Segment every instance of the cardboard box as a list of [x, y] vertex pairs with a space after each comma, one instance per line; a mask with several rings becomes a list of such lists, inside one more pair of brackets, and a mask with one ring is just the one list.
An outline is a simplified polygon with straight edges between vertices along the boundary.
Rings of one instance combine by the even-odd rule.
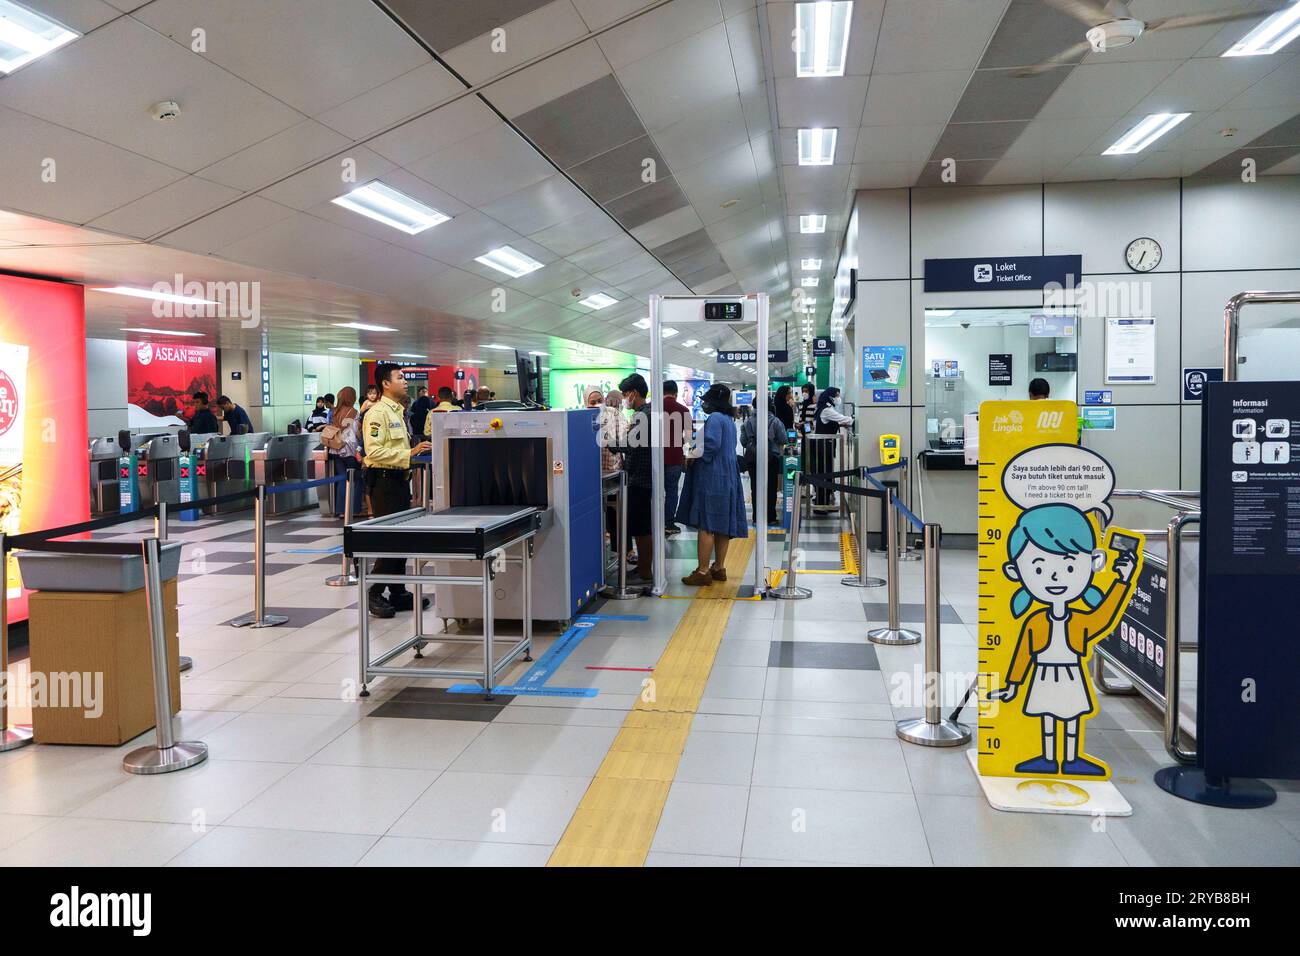
[[[125, 593], [37, 592], [29, 596], [29, 630], [33, 734], [38, 743], [118, 745], [155, 727], [151, 647], [145, 591], [141, 589]], [[174, 715], [181, 710], [177, 598], [177, 580], [163, 584], [164, 621], [167, 634], [168, 666]]]

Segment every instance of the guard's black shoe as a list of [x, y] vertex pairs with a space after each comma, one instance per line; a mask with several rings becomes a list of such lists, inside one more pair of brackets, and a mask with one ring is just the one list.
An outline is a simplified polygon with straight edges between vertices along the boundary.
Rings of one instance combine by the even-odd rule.
[[371, 595], [368, 599], [368, 607], [369, 613], [372, 617], [388, 619], [394, 617], [396, 612], [393, 606], [382, 595], [378, 596]]
[[[414, 604], [414, 595], [408, 591], [404, 591], [394, 595], [390, 595], [389, 602], [394, 610], [404, 612], [413, 610]], [[422, 598], [422, 608], [427, 610], [431, 606], [431, 602], [429, 598]]]

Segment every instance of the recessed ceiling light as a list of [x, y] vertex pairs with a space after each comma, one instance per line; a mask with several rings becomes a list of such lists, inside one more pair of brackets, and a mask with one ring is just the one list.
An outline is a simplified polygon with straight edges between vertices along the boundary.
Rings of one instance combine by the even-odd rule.
[[822, 260], [819, 258], [803, 258], [801, 261], [801, 270], [806, 271], [812, 271], [819, 270], [822, 265]]
[[532, 356], [549, 356], [549, 353], [545, 351], [531, 351], [528, 353]]
[[1273, 14], [1250, 31], [1221, 56], [1227, 57], [1265, 55], [1276, 53], [1300, 35], [1300, 1]]
[[700, 350], [701, 354], [708, 356], [712, 356], [717, 354], [716, 349], [709, 347]]
[[801, 233], [805, 234], [824, 233], [826, 228], [827, 216], [818, 214], [811, 214], [809, 215], [800, 215], [799, 220]]
[[694, 339], [688, 339], [680, 343], [681, 347], [686, 348], [692, 348], [698, 345], [698, 340]]
[[1159, 113], [1149, 115], [1133, 127], [1117, 141], [1103, 152], [1103, 155], [1126, 155], [1140, 152], [1181, 123], [1192, 114], [1185, 113]]
[[332, 200], [333, 203], [411, 235], [415, 235], [452, 218], [378, 181], [373, 181]]
[[661, 330], [661, 337], [666, 339], [679, 334], [679, 330], [669, 327], [663, 327]]
[[398, 329], [390, 327], [374, 325], [356, 322], [349, 322], [347, 323], [334, 323], [335, 327], [345, 328], [362, 331], [379, 332], [396, 332]]
[[102, 287], [92, 289], [95, 291], [185, 305], [222, 305], [218, 302], [197, 297], [180, 295], [171, 293], [159, 292], [152, 290], [121, 286], [114, 287]]
[[802, 166], [811, 165], [829, 165], [833, 163], [838, 130], [834, 128], [800, 128], [798, 132], [798, 164]]
[[186, 337], [203, 337], [205, 333], [156, 329], [139, 327], [137, 328], [123, 328], [119, 331], [148, 334], [153, 334]]
[[801, 278], [801, 287], [817, 287], [819, 284], [819, 277], [815, 276], [810, 276]]
[[543, 268], [542, 263], [516, 250], [509, 246], [505, 245], [492, 250], [484, 255], [476, 257], [475, 261], [501, 272], [513, 278], [517, 278]]
[[331, 347], [331, 350], [359, 354], [369, 354], [372, 350], [362, 348], [344, 347]]
[[819, 1], [796, 3], [796, 61], [798, 77], [844, 76], [852, 8], [852, 2]]
[[636, 321], [633, 325], [635, 328], [644, 330], [649, 328], [651, 324], [651, 320], [648, 318], [643, 318]]
[[925, 309], [925, 315], [928, 317], [937, 317], [939, 318], [955, 316], [955, 310], [935, 309]]
[[392, 358], [402, 358], [420, 360], [426, 359], [427, 355], [407, 353], [392, 353]]
[[467, 358], [463, 358], [459, 360], [459, 364], [486, 364], [486, 362], [482, 360], [473, 359]]
[[0, 73], [8, 74], [22, 66], [37, 59], [78, 38], [79, 34], [40, 14], [7, 0], [0, 0]]
[[579, 304], [595, 310], [599, 310], [607, 307], [616, 304], [617, 300], [607, 294], [599, 292], [580, 300]]
[[513, 347], [496, 343], [489, 343], [480, 347], [493, 350], [508, 351], [513, 350]]

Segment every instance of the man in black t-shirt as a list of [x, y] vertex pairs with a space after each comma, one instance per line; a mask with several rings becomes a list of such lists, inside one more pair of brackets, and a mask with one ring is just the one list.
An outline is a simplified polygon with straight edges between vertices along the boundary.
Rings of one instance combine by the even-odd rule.
[[211, 434], [220, 432], [220, 425], [218, 419], [209, 406], [209, 397], [207, 393], [200, 391], [192, 396], [196, 404], [196, 409], [189, 423], [189, 430], [191, 434]]

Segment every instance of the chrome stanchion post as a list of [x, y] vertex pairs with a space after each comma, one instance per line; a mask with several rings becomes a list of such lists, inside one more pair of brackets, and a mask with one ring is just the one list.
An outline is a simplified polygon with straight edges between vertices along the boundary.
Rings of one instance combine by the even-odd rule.
[[617, 546], [618, 552], [618, 583], [616, 587], [607, 585], [601, 589], [601, 595], [618, 600], [624, 600], [638, 598], [646, 594], [643, 588], [629, 588], [627, 584], [627, 552], [628, 548], [627, 525], [627, 481], [625, 472], [620, 471], [617, 496], [618, 534]]
[[258, 485], [257, 490], [254, 519], [255, 525], [254, 612], [229, 622], [234, 627], [250, 626], [258, 628], [276, 626], [287, 622], [289, 617], [282, 615], [271, 615], [266, 612], [265, 593], [265, 560], [266, 544], [265, 535], [266, 497], [266, 485]]
[[1183, 527], [1189, 523], [1200, 523], [1200, 513], [1182, 512], [1174, 517], [1167, 526], [1166, 549], [1167, 557], [1165, 643], [1165, 709], [1163, 720], [1166, 752], [1180, 765], [1191, 766], [1197, 762], [1197, 751], [1184, 749], [1181, 742], [1180, 727], [1180, 679], [1181, 661], [1180, 657], [1181, 619], [1179, 606], [1181, 587], [1181, 547]]
[[[344, 483], [345, 495], [343, 523], [345, 527], [353, 523], [353, 511], [354, 477], [357, 469], [347, 469]], [[325, 582], [328, 586], [337, 587], [350, 586], [357, 583], [357, 579], [352, 573], [351, 562], [345, 552], [342, 556], [342, 568], [340, 574], [328, 577]]]
[[207, 744], [197, 741], [175, 741], [172, 723], [172, 703], [160, 560], [160, 541], [156, 537], [145, 540], [142, 547], [145, 573], [145, 592], [152, 649], [152, 662], [157, 742], [155, 746], [145, 746], [130, 752], [123, 759], [123, 769], [130, 773], [150, 775], [177, 771], [201, 762], [208, 757]]
[[[168, 539], [169, 524], [168, 517], [168, 502], [158, 502], [158, 511], [155, 517], [155, 536], [164, 544]], [[193, 666], [193, 658], [181, 654], [179, 658], [179, 671], [184, 672], [191, 670]]]
[[8, 708], [10, 681], [8, 665], [8, 550], [5, 545], [5, 536], [0, 532], [0, 752], [10, 751], [32, 743], [32, 731], [30, 725], [21, 725], [10, 727], [8, 721]]
[[[784, 600], [801, 600], [811, 598], [812, 592], [808, 589], [796, 586], [796, 567], [798, 559], [800, 524], [800, 510], [796, 508], [792, 514], [788, 548], [785, 580], [781, 587], [769, 589], [769, 596]], [[803, 474], [798, 472], [795, 476], [795, 490], [797, 496], [803, 483]]]
[[886, 514], [887, 526], [885, 533], [887, 552], [887, 573], [888, 627], [869, 630], [867, 637], [873, 643], [887, 645], [914, 645], [922, 640], [921, 634], [914, 630], [901, 628], [899, 598], [900, 585], [898, 561], [899, 557], [898, 536], [895, 529], [899, 519], [892, 489], [886, 489]]
[[939, 547], [941, 528], [936, 524], [924, 524], [925, 561], [925, 624], [924, 647], [925, 669], [924, 677], [925, 717], [899, 721], [896, 726], [897, 735], [903, 740], [924, 746], [939, 747], [960, 746], [970, 741], [971, 733], [968, 726], [944, 717], [942, 713], [942, 690], [943, 680], [940, 657], [940, 554]]
[[[912, 507], [912, 488], [910, 474], [910, 461], [904, 457], [902, 463], [900, 488], [904, 505], [911, 511]], [[912, 561], [921, 560], [922, 556], [910, 547], [908, 535], [908, 522], [899, 522], [901, 541], [899, 556], [900, 561]], [[920, 520], [924, 520], [923, 515]]]
[[[886, 585], [885, 579], [868, 575], [868, 564], [867, 529], [869, 497], [865, 493], [857, 495], [858, 501], [857, 511], [858, 571], [857, 575], [848, 575], [842, 578], [840, 583], [845, 586], [861, 588], [874, 588]], [[859, 487], [864, 493], [867, 487], [865, 469], [859, 469]]]

